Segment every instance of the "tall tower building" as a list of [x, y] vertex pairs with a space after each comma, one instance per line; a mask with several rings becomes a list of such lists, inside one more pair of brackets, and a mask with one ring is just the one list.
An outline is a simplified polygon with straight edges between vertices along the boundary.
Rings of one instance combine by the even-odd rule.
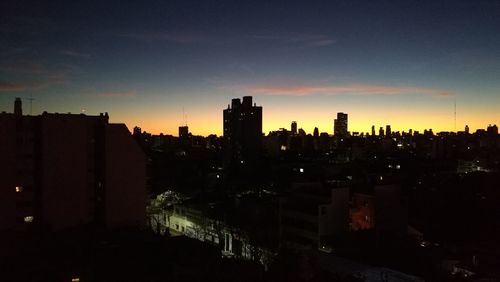
[[382, 137], [384, 136], [384, 131], [383, 127], [380, 127], [379, 130], [379, 136]]
[[295, 135], [293, 136], [297, 135], [297, 123], [296, 121], [292, 121], [291, 126], [291, 131], [292, 135]]
[[14, 115], [18, 116], [22, 116], [22, 103], [21, 98], [17, 98], [19, 97], [15, 98], [14, 109]]
[[334, 120], [334, 135], [337, 136], [347, 136], [348, 134], [348, 114], [340, 112], [338, 113], [337, 114], [337, 119]]
[[371, 136], [375, 136], [375, 127], [376, 126], [372, 125], [371, 130]]
[[319, 137], [319, 129], [316, 127], [315, 127], [313, 132], [313, 136], [316, 138]]
[[189, 135], [189, 129], [187, 125], [185, 126], [179, 126], [178, 132], [179, 138], [187, 138]]
[[252, 105], [252, 96], [245, 96], [242, 101], [238, 98], [232, 99], [231, 105], [228, 105], [228, 109], [223, 110], [223, 133], [226, 156], [226, 163], [238, 163], [242, 164], [246, 162], [251, 162], [257, 159], [260, 153], [262, 141], [262, 106]]
[[467, 124], [465, 127], [465, 134], [469, 134], [469, 130], [470, 132], [469, 127]]
[[386, 125], [386, 131], [385, 133], [387, 138], [391, 138], [392, 134], [391, 126], [390, 125]]

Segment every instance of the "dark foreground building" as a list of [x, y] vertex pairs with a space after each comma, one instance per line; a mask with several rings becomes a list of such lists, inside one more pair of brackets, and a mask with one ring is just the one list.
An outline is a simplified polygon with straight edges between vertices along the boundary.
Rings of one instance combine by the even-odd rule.
[[109, 124], [107, 113], [96, 116], [88, 116], [81, 114], [52, 114], [46, 113], [36, 116], [23, 116], [20, 101], [16, 100], [15, 113], [0, 113], [0, 231], [13, 232], [34, 231], [52, 232], [75, 228], [94, 227], [107, 229], [143, 226], [145, 221], [146, 175], [145, 156], [124, 124]]

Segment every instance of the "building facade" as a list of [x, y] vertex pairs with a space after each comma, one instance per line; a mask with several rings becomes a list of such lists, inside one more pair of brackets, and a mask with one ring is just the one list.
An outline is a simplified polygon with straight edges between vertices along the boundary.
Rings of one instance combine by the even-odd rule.
[[109, 124], [108, 115], [90, 116], [79, 114], [52, 114], [46, 113], [36, 116], [23, 116], [20, 101], [15, 100], [15, 114], [5, 113], [0, 114], [0, 154], [3, 158], [0, 167], [0, 229], [4, 231], [55, 231], [88, 226], [95, 226], [105, 228], [115, 228], [133, 226], [143, 226], [145, 222], [146, 180], [146, 158], [124, 124]]
[[343, 185], [329, 185], [317, 182], [309, 183], [296, 183], [292, 185], [291, 195], [281, 204], [281, 228], [284, 241], [294, 246], [298, 247], [327, 249], [331, 248], [335, 239], [345, 235], [349, 230], [349, 188]]

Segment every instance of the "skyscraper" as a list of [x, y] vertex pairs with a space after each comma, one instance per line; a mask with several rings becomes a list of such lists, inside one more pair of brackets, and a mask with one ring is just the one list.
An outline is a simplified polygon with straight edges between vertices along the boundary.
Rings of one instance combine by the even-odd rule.
[[313, 132], [313, 136], [316, 138], [319, 137], [319, 129], [316, 127], [315, 127]]
[[297, 135], [297, 123], [296, 121], [292, 121], [291, 126], [291, 131], [292, 135]]
[[334, 135], [343, 137], [348, 135], [348, 114], [347, 114], [340, 112], [338, 113], [337, 114], [337, 119], [334, 120]]
[[386, 131], [385, 133], [387, 138], [391, 138], [392, 134], [391, 126], [390, 125], [386, 125]]
[[238, 98], [232, 99], [232, 103], [223, 112], [223, 132], [225, 151], [225, 156], [226, 164], [251, 162], [257, 159], [260, 152], [262, 140], [262, 106], [252, 105], [252, 96], [245, 96], [242, 101]]
[[189, 129], [187, 125], [185, 126], [179, 126], [178, 132], [179, 136], [179, 138], [187, 138], [189, 135]]
[[22, 102], [20, 98], [16, 98], [15, 100], [14, 107], [14, 115], [18, 116], [22, 116]]
[[371, 130], [371, 136], [375, 136], [375, 127], [376, 126], [372, 125]]

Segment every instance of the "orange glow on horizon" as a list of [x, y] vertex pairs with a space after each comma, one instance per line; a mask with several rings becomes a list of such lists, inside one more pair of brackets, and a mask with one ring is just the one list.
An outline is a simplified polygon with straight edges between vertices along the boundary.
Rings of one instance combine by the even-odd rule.
[[[377, 135], [380, 127], [385, 129], [386, 125], [391, 125], [392, 132], [401, 131], [408, 132], [409, 128], [422, 133], [425, 129], [431, 129], [436, 133], [442, 131], [455, 131], [453, 120], [432, 115], [418, 120], [412, 117], [400, 117], [394, 118], [392, 123], [385, 119], [374, 118], [370, 119], [349, 115], [348, 129], [350, 132], [371, 133], [371, 126], [375, 124], [375, 130]], [[144, 131], [157, 135], [161, 133], [176, 136], [178, 135], [178, 128], [182, 123], [175, 120], [155, 120], [145, 119], [140, 122], [133, 120], [128, 120], [120, 121], [127, 125], [131, 132], [134, 126], [139, 126]], [[222, 117], [208, 117], [194, 120], [188, 123], [190, 132], [195, 135], [207, 136], [211, 134], [222, 135]], [[325, 132], [331, 135], [333, 134], [333, 121], [335, 117], [333, 116], [328, 120], [317, 120], [313, 118], [301, 119], [293, 119], [297, 121], [298, 127], [304, 129], [308, 134], [312, 134], [315, 127], [318, 127], [320, 133]], [[281, 128], [290, 129], [292, 120], [272, 118], [264, 118], [263, 125], [263, 132], [266, 136], [271, 131], [275, 131]], [[466, 124], [469, 126], [471, 133], [478, 129], [485, 129], [490, 124], [496, 123], [484, 121], [478, 118], [471, 118], [468, 123], [461, 120], [457, 120], [456, 131], [463, 131]], [[114, 120], [110, 122], [121, 122]]]

